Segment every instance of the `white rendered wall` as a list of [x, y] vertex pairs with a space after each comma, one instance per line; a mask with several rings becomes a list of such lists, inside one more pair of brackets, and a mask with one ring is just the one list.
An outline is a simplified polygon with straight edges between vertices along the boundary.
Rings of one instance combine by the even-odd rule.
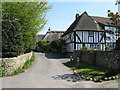
[[67, 44], [67, 52], [73, 52], [73, 43], [69, 44]]
[[118, 2], [118, 13], [120, 16], [120, 0]]

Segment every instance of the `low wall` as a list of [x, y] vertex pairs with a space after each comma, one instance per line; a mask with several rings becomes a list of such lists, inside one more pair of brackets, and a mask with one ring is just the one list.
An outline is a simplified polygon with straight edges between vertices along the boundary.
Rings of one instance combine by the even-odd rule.
[[119, 49], [120, 51], [120, 38], [118, 38], [117, 42], [116, 40], [116, 45], [117, 49]]
[[100, 66], [113, 69], [120, 69], [120, 67], [118, 67], [120, 64], [120, 50], [118, 51], [94, 51], [80, 50], [74, 50], [73, 55], [73, 59], [76, 60], [78, 56], [80, 58], [80, 62], [83, 62], [88, 64]]
[[23, 68], [22, 67], [27, 60], [31, 60], [30, 59], [32, 55], [32, 52], [28, 53], [21, 55], [17, 57], [9, 58], [2, 58], [0, 61], [0, 65], [1, 65], [5, 68], [7, 72], [6, 71], [6, 75], [9, 75], [19, 68]]

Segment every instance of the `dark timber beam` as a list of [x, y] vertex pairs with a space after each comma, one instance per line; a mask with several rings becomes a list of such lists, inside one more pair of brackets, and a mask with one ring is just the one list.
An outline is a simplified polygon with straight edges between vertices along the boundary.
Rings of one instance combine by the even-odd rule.
[[77, 37], [80, 42], [82, 42], [79, 36], [76, 34]]
[[76, 31], [74, 31], [74, 48], [76, 51]]
[[104, 36], [105, 48], [106, 46], [106, 33], [104, 31]]

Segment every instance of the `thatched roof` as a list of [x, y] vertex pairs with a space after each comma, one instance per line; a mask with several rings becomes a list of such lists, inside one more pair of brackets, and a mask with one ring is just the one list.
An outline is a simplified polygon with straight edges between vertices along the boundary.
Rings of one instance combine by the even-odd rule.
[[63, 35], [64, 31], [48, 31], [44, 36], [42, 39], [50, 42], [56, 40], [60, 39], [61, 35]]
[[76, 15], [76, 19], [75, 20], [66, 31], [62, 36], [63, 36], [72, 32], [77, 31], [104, 31], [100, 25], [98, 24], [109, 25], [107, 24], [112, 22], [111, 21], [109, 18], [100, 17], [90, 16], [86, 13], [88, 12], [84, 12], [84, 13], [79, 16], [80, 15]]
[[113, 22], [109, 19], [111, 18], [101, 17], [95, 16], [91, 16], [91, 18], [98, 22], [98, 23], [103, 24], [107, 26], [108, 25], [109, 27], [109, 23], [112, 23]]
[[42, 39], [44, 35], [45, 34], [37, 34], [36, 37], [36, 42], [41, 41], [39, 40], [43, 40]]

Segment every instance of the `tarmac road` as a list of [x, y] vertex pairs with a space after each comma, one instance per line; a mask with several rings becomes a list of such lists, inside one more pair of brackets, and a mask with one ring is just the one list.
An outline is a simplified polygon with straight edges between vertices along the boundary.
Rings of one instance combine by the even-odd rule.
[[75, 75], [73, 75], [73, 71], [67, 67], [62, 64], [63, 63], [69, 61], [69, 59], [67, 58], [62, 58], [58, 55], [39, 53], [35, 53], [36, 59], [32, 66], [29, 68], [23, 73], [19, 74], [15, 76], [6, 77], [2, 78], [2, 88], [118, 88], [118, 82], [116, 81], [105, 82], [99, 83], [95, 83], [91, 81], [88, 81], [80, 80], [76, 82], [71, 81], [71, 79], [70, 78]]

